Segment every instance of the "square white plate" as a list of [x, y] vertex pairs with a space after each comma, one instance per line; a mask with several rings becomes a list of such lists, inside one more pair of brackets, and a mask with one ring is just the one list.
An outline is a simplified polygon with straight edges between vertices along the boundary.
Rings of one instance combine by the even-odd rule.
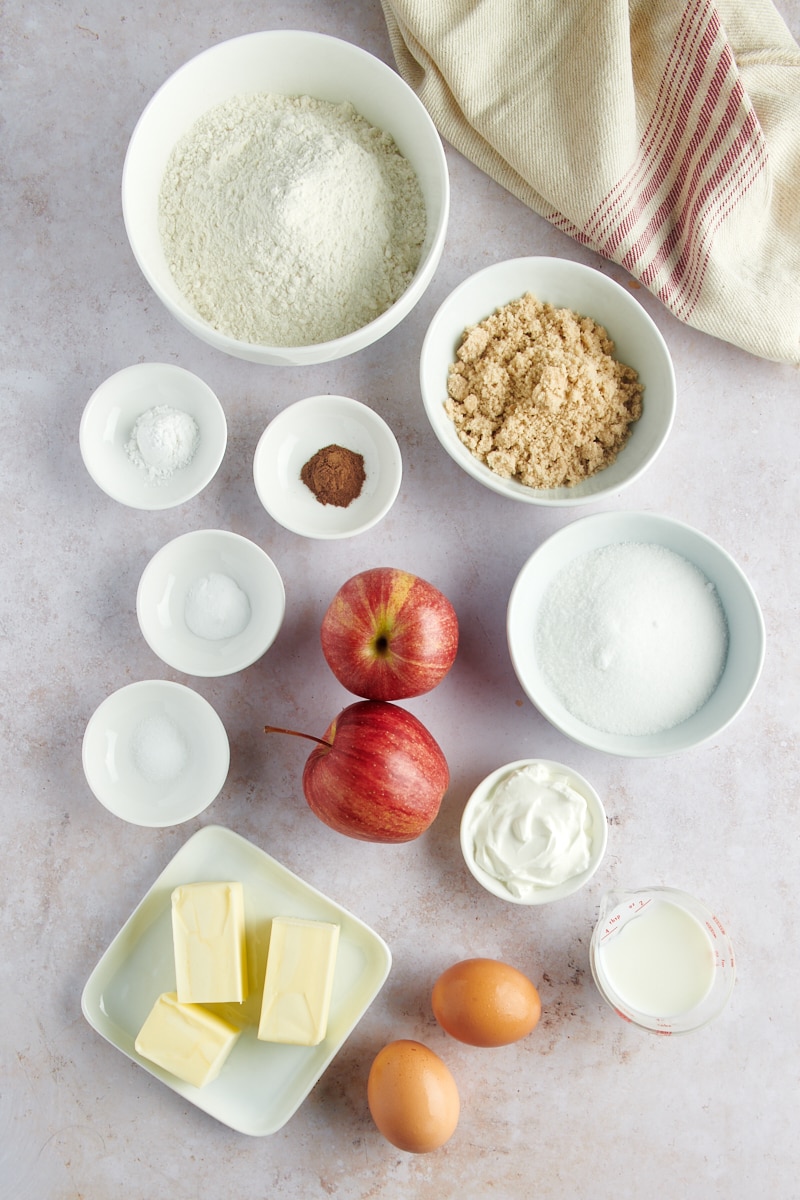
[[[89, 1024], [118, 1049], [199, 1108], [239, 1132], [257, 1136], [274, 1133], [288, 1121], [315, 1085], [382, 987], [391, 967], [391, 950], [373, 930], [241, 836], [221, 826], [208, 826], [195, 833], [175, 855], [113, 940], [88, 979], [82, 995], [82, 1010]], [[210, 1006], [244, 1028], [219, 1078], [201, 1089], [188, 1085], [137, 1054], [133, 1043], [158, 994], [175, 989], [170, 893], [178, 884], [213, 880], [240, 880], [244, 886], [250, 995], [244, 1005]], [[259, 1042], [256, 1036], [270, 923], [277, 914], [334, 922], [340, 925], [340, 937], [326, 1039], [313, 1048]]]

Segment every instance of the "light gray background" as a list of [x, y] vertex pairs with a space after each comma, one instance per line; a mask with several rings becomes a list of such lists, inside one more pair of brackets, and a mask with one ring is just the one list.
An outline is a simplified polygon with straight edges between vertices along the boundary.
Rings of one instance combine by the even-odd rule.
[[[172, 5], [9, 0], [4, 6], [3, 283], [6, 317], [2, 351], [2, 558], [3, 908], [0, 1110], [0, 1196], [4, 1199], [294, 1197], [471, 1196], [681, 1200], [798, 1195], [798, 829], [797, 486], [799, 371], [749, 356], [680, 325], [643, 288], [634, 292], [666, 337], [678, 372], [679, 404], [674, 433], [652, 472], [606, 507], [652, 510], [688, 521], [720, 541], [747, 571], [764, 608], [769, 644], [763, 678], [748, 709], [724, 735], [697, 752], [662, 761], [624, 761], [580, 749], [550, 728], [525, 700], [510, 668], [504, 633], [505, 606], [514, 577], [539, 542], [578, 514], [519, 507], [480, 488], [446, 458], [426, 422], [417, 388], [417, 360], [426, 327], [442, 298], [469, 273], [493, 261], [522, 254], [561, 254], [599, 267], [628, 287], [628, 277], [552, 229], [448, 147], [453, 211], [444, 258], [429, 291], [403, 325], [374, 347], [327, 367], [271, 368], [231, 360], [196, 341], [168, 316], [143, 281], [127, 245], [120, 212], [120, 174], [127, 141], [142, 107], [170, 72], [215, 41], [262, 28], [306, 28], [339, 35], [393, 61], [377, 0]], [[192, 1108], [98, 1037], [80, 1016], [80, 994], [87, 976], [130, 911], [191, 832], [212, 821], [240, 832], [377, 928], [393, 949], [394, 966], [385, 989], [311, 1096], [284, 1130], [264, 1141], [238, 1135]], [[452, 786], [432, 831], [405, 848], [370, 846], [336, 836], [308, 812], [299, 787], [305, 744], [261, 734], [266, 722], [320, 732], [349, 698], [327, 669], [317, 641], [320, 616], [337, 587], [354, 571], [381, 564], [405, 567], [437, 583], [461, 616], [462, 645], [455, 669], [436, 692], [409, 704], [441, 742], [452, 767]], [[588, 971], [588, 942], [603, 889], [645, 883], [682, 886], [713, 905], [735, 937], [739, 976], [731, 1005], [716, 1025], [687, 1039], [658, 1039], [626, 1026], [599, 1000]], [[187, 680], [155, 659], [139, 634], [133, 602], [140, 573], [155, 550], [181, 531], [205, 527], [229, 528], [257, 540], [275, 559], [287, 584], [287, 620], [273, 649], [259, 664], [227, 680]], [[461, 808], [477, 780], [502, 763], [533, 754], [565, 761], [591, 779], [606, 803], [610, 825], [608, 857], [591, 887], [569, 901], [536, 912], [508, 906], [478, 890], [462, 863], [456, 839]], [[350, 542], [310, 543], [275, 526], [258, 503], [250, 472], [257, 439], [270, 418], [293, 399], [326, 391], [347, 393], [376, 407], [398, 435], [406, 469], [398, 503], [379, 528]], [[233, 764], [223, 793], [201, 819], [155, 832], [125, 825], [94, 801], [80, 769], [81, 736], [94, 707], [122, 684], [149, 677], [182, 679], [214, 703], [230, 734]], [[179, 363], [215, 388], [227, 413], [230, 441], [222, 469], [204, 494], [177, 510], [150, 514], [125, 509], [102, 494], [83, 469], [76, 434], [91, 390], [115, 370], [145, 359]], [[364, 1094], [369, 1064], [384, 1041], [418, 1037], [442, 1054], [458, 1079], [464, 1109], [457, 1133], [441, 1152], [418, 1158], [394, 1150], [372, 1127]], [[432, 1020], [428, 990], [451, 961], [477, 953], [505, 958], [526, 970], [541, 989], [544, 1010], [539, 1030], [518, 1046], [483, 1052], [449, 1041]], [[800, 33], [799, 0], [780, 0], [796, 38]]]

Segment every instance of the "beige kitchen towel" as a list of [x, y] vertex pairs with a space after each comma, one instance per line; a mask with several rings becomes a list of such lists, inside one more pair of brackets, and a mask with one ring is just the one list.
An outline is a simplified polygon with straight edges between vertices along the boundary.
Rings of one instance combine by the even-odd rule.
[[650, 289], [681, 321], [765, 358], [800, 363], [800, 50], [770, 0], [455, 0], [381, 0], [398, 70], [424, 103], [444, 139], [530, 207], [580, 243], [619, 264]]

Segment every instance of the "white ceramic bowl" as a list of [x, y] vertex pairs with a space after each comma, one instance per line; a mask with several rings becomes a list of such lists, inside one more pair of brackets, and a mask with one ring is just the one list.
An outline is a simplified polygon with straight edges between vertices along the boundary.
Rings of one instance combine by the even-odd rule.
[[[180, 505], [199, 493], [214, 477], [223, 459], [227, 442], [227, 424], [221, 404], [211, 388], [191, 372], [174, 364], [142, 363], [122, 369], [107, 379], [93, 392], [83, 412], [79, 432], [80, 449], [87, 470], [98, 486], [112, 498], [130, 507], [146, 510], [162, 510]], [[138, 417], [152, 408], [164, 406], [185, 412], [195, 420], [199, 433], [199, 443], [191, 461], [165, 478], [151, 478], [147, 470], [132, 460], [126, 448]]]
[[[573, 506], [599, 501], [615, 494], [641, 476], [657, 457], [669, 434], [674, 419], [676, 390], [673, 365], [665, 341], [647, 312], [629, 292], [601, 272], [572, 260], [544, 257], [527, 257], [495, 263], [466, 279], [445, 299], [431, 322], [423, 343], [420, 364], [420, 384], [425, 409], [435, 434], [451, 458], [474, 479], [493, 491], [512, 500], [547, 506]], [[636, 369], [644, 386], [642, 415], [632, 428], [632, 434], [612, 465], [574, 486], [545, 489], [530, 488], [513, 479], [504, 479], [475, 457], [459, 439], [446, 409], [448, 371], [467, 327], [475, 325], [506, 304], [530, 292], [542, 302], [568, 308], [601, 324], [615, 343], [615, 358]]]
[[[130, 141], [123, 170], [122, 199], [124, 222], [133, 253], [147, 281], [172, 315], [193, 334], [223, 352], [258, 363], [302, 365], [332, 361], [366, 347], [388, 333], [412, 310], [429, 284], [443, 251], [449, 208], [449, 180], [442, 142], [424, 106], [398, 74], [374, 56], [348, 42], [314, 32], [281, 30], [254, 33], [216, 44], [182, 66], [157, 91], [141, 115]], [[317, 345], [282, 346], [252, 345], [220, 333], [196, 313], [177, 287], [166, 262], [158, 226], [158, 198], [164, 172], [173, 147], [204, 113], [235, 95], [259, 92], [308, 96], [336, 103], [349, 102], [370, 123], [389, 134], [417, 174], [426, 206], [427, 231], [418, 268], [407, 290], [380, 316], [354, 333]]]
[[[268, 555], [252, 541], [232, 532], [221, 530], [200, 530], [181, 535], [165, 545], [153, 556], [141, 576], [136, 599], [137, 616], [142, 633], [150, 648], [169, 666], [193, 676], [216, 677], [234, 673], [256, 662], [273, 643], [280, 629], [285, 611], [285, 590], [278, 569]], [[231, 582], [249, 601], [249, 619], [240, 630], [240, 622], [230, 622], [237, 631], [226, 637], [215, 636], [231, 618], [219, 604], [208, 616], [221, 619], [212, 637], [200, 635], [187, 625], [187, 608], [199, 584], [221, 576], [227, 588], [231, 589]], [[190, 619], [190, 624], [198, 628], [197, 619]]]
[[[322, 395], [305, 398], [282, 410], [266, 427], [257, 445], [253, 468], [256, 491], [265, 509], [280, 524], [294, 533], [317, 539], [345, 538], [368, 530], [384, 517], [396, 500], [402, 477], [402, 458], [396, 439], [386, 422], [371, 408], [351, 398], [337, 395]], [[362, 455], [366, 477], [360, 495], [345, 507], [321, 503], [301, 479], [301, 469], [317, 451], [331, 444], [339, 445]]]
[[[463, 811], [460, 828], [460, 844], [465, 863], [473, 876], [488, 892], [501, 899], [521, 905], [540, 905], [562, 899], [579, 891], [595, 873], [604, 857], [607, 845], [608, 829], [605, 811], [597, 792], [583, 776], [563, 764], [541, 759], [523, 759], [499, 767], [482, 781], [472, 793]], [[475, 822], [478, 811], [482, 810], [498, 785], [515, 771], [540, 764], [551, 772], [566, 779], [567, 785], [585, 799], [591, 819], [591, 855], [588, 867], [583, 871], [553, 886], [526, 889], [522, 895], [515, 895], [500, 879], [489, 873], [476, 861]]]
[[82, 759], [85, 776], [94, 795], [111, 813], [135, 825], [164, 828], [191, 819], [207, 808], [221, 791], [229, 770], [230, 754], [227, 734], [217, 713], [202, 696], [180, 683], [162, 680], [147, 680], [125, 686], [106, 698], [98, 707], [87, 724], [82, 745]]
[[[631, 512], [608, 512], [575, 520], [545, 541], [524, 564], [512, 589], [507, 612], [507, 639], [514, 672], [530, 700], [557, 729], [581, 744], [611, 754], [628, 757], [658, 757], [688, 750], [713, 739], [734, 720], [754, 691], [764, 661], [765, 631], [759, 604], [746, 577], [728, 553], [706, 535], [681, 522], [655, 514]], [[663, 732], [640, 736], [610, 733], [595, 729], [570, 713], [552, 687], [536, 656], [534, 635], [542, 602], [554, 578], [573, 560], [597, 548], [617, 543], [660, 544], [696, 566], [715, 588], [728, 625], [728, 648], [724, 669], [715, 690], [703, 706], [686, 720]]]

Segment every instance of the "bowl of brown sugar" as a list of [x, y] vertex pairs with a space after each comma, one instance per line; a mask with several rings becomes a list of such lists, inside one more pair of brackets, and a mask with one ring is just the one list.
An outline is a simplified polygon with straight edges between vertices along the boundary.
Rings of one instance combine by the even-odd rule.
[[402, 461], [398, 443], [391, 429], [375, 410], [358, 400], [340, 395], [317, 395], [300, 400], [282, 410], [267, 426], [258, 441], [253, 464], [254, 482], [259, 499], [270, 516], [288, 530], [306, 537], [329, 540], [350, 537], [374, 527], [389, 511], [398, 494], [402, 476]]
[[623, 287], [599, 271], [572, 260], [530, 256], [494, 264], [465, 279], [442, 303], [425, 334], [420, 363], [420, 384], [426, 412], [436, 436], [452, 459], [482, 485], [511, 499], [539, 505], [572, 506], [604, 500], [640, 478], [664, 447], [674, 419], [676, 388], [672, 360], [660, 331], [640, 303]]

